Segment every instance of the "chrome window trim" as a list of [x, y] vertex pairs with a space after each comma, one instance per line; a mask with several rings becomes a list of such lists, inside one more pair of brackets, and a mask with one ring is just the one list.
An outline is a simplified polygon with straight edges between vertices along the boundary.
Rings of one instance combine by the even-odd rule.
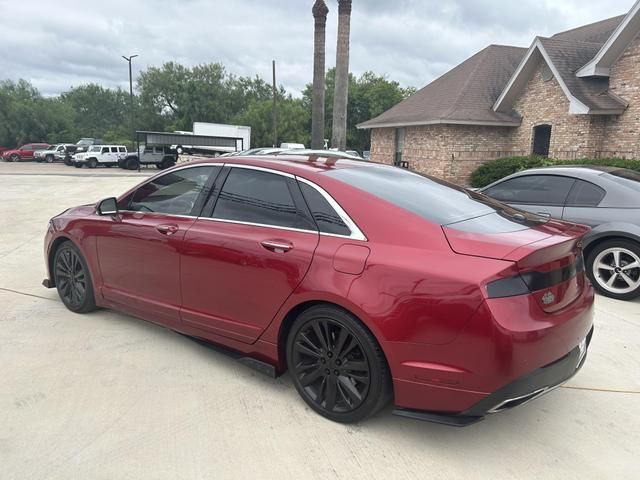
[[174, 217], [191, 219], [195, 219], [200, 218], [196, 216], [177, 214], [159, 212], [143, 211], [139, 211], [124, 209], [118, 211], [118, 213], [124, 212], [128, 213], [132, 213], [144, 215], [158, 215]]
[[298, 232], [303, 233], [311, 233], [315, 235], [322, 234], [316, 230], [312, 230], [300, 229], [296, 228], [265, 224], [242, 221], [233, 220], [217, 218], [207, 217], [202, 216], [197, 218], [199, 219], [209, 221], [242, 225], [262, 227], [283, 230]]
[[310, 186], [320, 193], [340, 217], [351, 232], [349, 236], [320, 232], [323, 234], [329, 236], [333, 236], [346, 238], [350, 238], [355, 240], [368, 241], [367, 237], [364, 234], [334, 198], [320, 186], [302, 177], [296, 177], [296, 179]]
[[[185, 218], [195, 218], [226, 223], [238, 224], [295, 231], [299, 232], [319, 234], [325, 236], [349, 239], [363, 241], [369, 241], [364, 234], [335, 199], [321, 187], [309, 180], [286, 172], [258, 166], [232, 163], [204, 162], [179, 167], [167, 172], [160, 172], [149, 179], [138, 187], [139, 188], [149, 182], [162, 175], [189, 168], [194, 168], [206, 166], [221, 167], [241, 168], [266, 172], [275, 174], [303, 182], [319, 192], [336, 212], [351, 232], [351, 235], [344, 235], [321, 232], [314, 230], [296, 229], [296, 228], [232, 220], [201, 216], [197, 217], [185, 215], [173, 215]], [[120, 210], [137, 213], [157, 213], [155, 212], [145, 212], [126, 210]]]

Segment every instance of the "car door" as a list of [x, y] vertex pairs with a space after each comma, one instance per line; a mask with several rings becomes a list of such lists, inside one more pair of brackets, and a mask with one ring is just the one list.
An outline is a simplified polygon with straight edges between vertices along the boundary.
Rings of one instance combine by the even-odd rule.
[[186, 234], [181, 264], [181, 280], [183, 295], [182, 321], [201, 330], [249, 343], [255, 341], [272, 320], [281, 306], [306, 275], [319, 239], [319, 234], [306, 206], [293, 176], [279, 172], [242, 166], [227, 166], [217, 180], [214, 191], [203, 212]]
[[593, 227], [611, 220], [611, 210], [606, 208], [597, 208], [606, 195], [606, 191], [602, 188], [590, 182], [579, 179], [577, 179], [570, 192], [567, 198], [563, 214], [563, 219], [571, 222], [583, 224]]
[[561, 219], [563, 215], [563, 210], [566, 199], [575, 181], [573, 178], [559, 175], [549, 175], [531, 174], [511, 178], [493, 185], [483, 191], [484, 194], [520, 209], [545, 216]]
[[30, 160], [34, 158], [34, 146], [31, 144], [30, 144], [22, 146], [19, 151], [19, 155], [22, 160]]
[[179, 311], [181, 299], [179, 267], [182, 242], [186, 232], [190, 228], [201, 208], [209, 185], [219, 168], [214, 166], [193, 166], [154, 177], [118, 202], [119, 211], [117, 215], [100, 218], [107, 219], [96, 226], [97, 248], [102, 285], [101, 292], [104, 298], [123, 307], [129, 311], [145, 318], [167, 324], [179, 324]]

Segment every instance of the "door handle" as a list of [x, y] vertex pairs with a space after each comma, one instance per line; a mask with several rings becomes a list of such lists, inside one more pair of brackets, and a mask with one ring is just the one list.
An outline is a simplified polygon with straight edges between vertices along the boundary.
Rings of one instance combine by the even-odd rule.
[[551, 214], [547, 212], [536, 212], [536, 214], [543, 217], [550, 218], [551, 216]]
[[167, 235], [171, 235], [175, 234], [178, 230], [180, 228], [176, 225], [172, 224], [162, 224], [155, 227], [157, 231], [163, 234]]
[[293, 245], [287, 242], [281, 241], [265, 240], [260, 242], [263, 247], [268, 250], [277, 253], [285, 253], [293, 248]]

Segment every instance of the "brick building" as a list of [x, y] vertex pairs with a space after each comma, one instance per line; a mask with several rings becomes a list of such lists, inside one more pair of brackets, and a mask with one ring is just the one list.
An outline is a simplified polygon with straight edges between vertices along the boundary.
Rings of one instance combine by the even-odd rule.
[[592, 157], [640, 158], [640, 1], [627, 14], [559, 33], [549, 38], [536, 37], [529, 49], [508, 46], [490, 45], [411, 96], [375, 118], [361, 124], [357, 128], [371, 129], [371, 156], [374, 161], [407, 165], [413, 169], [464, 184], [477, 166], [488, 160], [506, 156], [537, 154], [568, 160]]

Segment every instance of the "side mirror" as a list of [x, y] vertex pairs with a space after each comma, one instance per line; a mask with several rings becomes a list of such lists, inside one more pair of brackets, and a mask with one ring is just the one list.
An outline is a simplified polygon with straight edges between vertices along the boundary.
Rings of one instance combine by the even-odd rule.
[[115, 197], [111, 197], [103, 200], [98, 203], [97, 210], [98, 215], [104, 216], [117, 214], [118, 212], [117, 202]]

